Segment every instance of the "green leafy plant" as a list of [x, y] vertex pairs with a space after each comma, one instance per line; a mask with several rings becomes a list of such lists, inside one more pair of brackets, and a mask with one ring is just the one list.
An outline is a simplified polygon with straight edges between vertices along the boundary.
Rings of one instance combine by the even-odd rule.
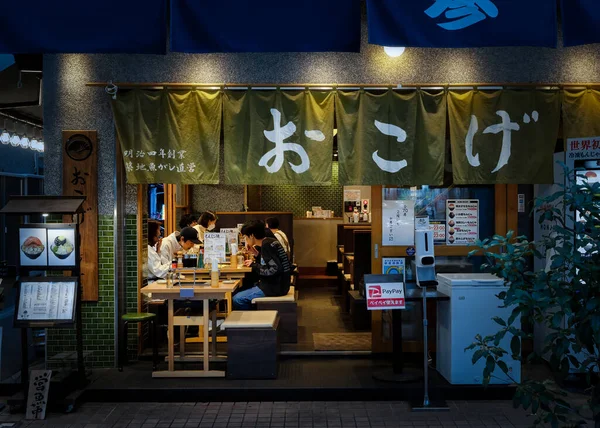
[[[484, 358], [483, 384], [488, 385], [493, 375], [501, 371], [505, 377], [511, 378], [506, 362], [507, 357], [520, 361], [524, 366], [540, 360], [541, 356], [534, 352], [523, 359], [521, 341], [532, 339], [533, 335], [520, 326], [546, 326], [548, 333], [544, 339], [543, 355], [548, 362], [555, 378], [542, 381], [524, 378], [518, 385], [513, 400], [515, 407], [522, 407], [536, 416], [534, 426], [545, 424], [552, 426], [580, 426], [591, 419], [594, 426], [600, 428], [600, 388], [599, 379], [600, 359], [600, 183], [588, 183], [586, 178], [575, 181], [575, 174], [581, 176], [583, 172], [565, 170], [569, 183], [550, 196], [535, 201], [535, 211], [539, 216], [538, 221], [547, 233], [543, 242], [533, 242], [522, 236], [515, 236], [512, 231], [505, 236], [496, 236], [476, 243], [477, 248], [470, 255], [483, 255], [487, 261], [481, 268], [504, 279], [508, 288], [498, 295], [503, 307], [513, 308], [508, 319], [494, 318], [500, 329], [496, 334], [484, 337], [479, 334], [466, 350], [474, 351], [472, 359], [473, 364]], [[573, 397], [563, 385], [563, 381], [574, 371], [584, 378], [587, 385], [583, 400]], [[533, 271], [528, 267], [532, 258], [544, 258], [548, 260], [546, 269]], [[499, 345], [505, 337], [511, 337], [509, 349], [504, 349]]]

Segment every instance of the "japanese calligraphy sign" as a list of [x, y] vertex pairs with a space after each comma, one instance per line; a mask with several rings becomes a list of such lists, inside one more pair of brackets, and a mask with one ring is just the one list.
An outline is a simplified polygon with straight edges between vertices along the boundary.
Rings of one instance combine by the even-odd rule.
[[415, 185], [420, 184], [441, 185], [443, 180], [446, 126], [446, 101], [444, 92], [430, 93], [424, 91], [404, 92], [387, 91], [384, 95], [374, 94], [361, 90], [350, 92], [338, 91], [336, 102], [336, 118], [338, 130], [339, 178], [341, 184], [376, 185], [380, 184], [397, 185]]
[[226, 91], [224, 98], [225, 180], [226, 184], [292, 184], [303, 185], [330, 184], [332, 171], [333, 132], [334, 112], [334, 96], [333, 92], [309, 91], [261, 91], [251, 90], [246, 92], [234, 91]]
[[444, 47], [449, 48], [499, 46], [533, 46], [556, 47], [557, 41], [557, 19], [555, 2], [544, 0], [530, 0], [523, 2], [507, 0], [367, 0], [369, 43], [387, 46], [425, 47]]
[[30, 380], [28, 392], [26, 414], [25, 419], [30, 420], [45, 419], [46, 408], [48, 403], [49, 388], [52, 374], [52, 370], [32, 370], [30, 374]]
[[116, 100], [112, 101], [113, 112], [119, 140], [121, 144], [128, 182], [134, 184], [154, 183], [217, 184], [219, 180], [219, 166], [222, 98], [218, 91], [207, 91], [193, 90], [181, 91], [163, 90], [157, 91], [136, 89], [128, 92], [119, 93]]
[[406, 306], [404, 288], [404, 283], [399, 282], [397, 283], [365, 283], [366, 290], [367, 306], [367, 310], [380, 310], [405, 309]]
[[560, 95], [558, 91], [527, 90], [522, 91], [508, 90], [489, 92], [475, 90], [466, 92], [450, 91], [448, 98], [448, 110], [450, 126], [454, 184], [528, 184], [551, 183], [553, 179], [553, 154], [557, 139], [560, 114]]
[[[567, 166], [573, 169], [576, 161], [600, 161], [600, 136], [595, 137], [573, 138], [567, 140], [566, 147], [566, 162]], [[592, 176], [591, 178], [597, 178]]]
[[[63, 131], [63, 196], [85, 196], [86, 198], [82, 206], [84, 213], [79, 227], [80, 237], [80, 266], [82, 293], [82, 301], [98, 301], [98, 216], [97, 135], [96, 131]], [[71, 222], [70, 216], [64, 219], [65, 222]]]
[[414, 233], [415, 227], [414, 223], [415, 219], [414, 214], [414, 201], [410, 200], [386, 200], [384, 199], [382, 203], [382, 246], [403, 246], [414, 245]]

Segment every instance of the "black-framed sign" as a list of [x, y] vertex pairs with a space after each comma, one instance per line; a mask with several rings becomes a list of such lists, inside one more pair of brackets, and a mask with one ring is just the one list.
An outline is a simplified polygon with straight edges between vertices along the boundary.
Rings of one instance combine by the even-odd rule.
[[78, 277], [22, 277], [18, 284], [18, 289], [14, 323], [15, 327], [70, 327], [75, 323], [77, 298], [79, 286]]
[[28, 268], [38, 268], [42, 269], [55, 268], [69, 270], [77, 267], [78, 250], [77, 246], [76, 225], [71, 223], [63, 224], [25, 224], [20, 226], [19, 231], [19, 256], [20, 266]]

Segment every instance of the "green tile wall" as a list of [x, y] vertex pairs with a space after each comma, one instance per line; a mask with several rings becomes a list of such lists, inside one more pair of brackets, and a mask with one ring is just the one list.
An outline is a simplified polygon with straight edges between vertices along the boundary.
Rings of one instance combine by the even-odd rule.
[[[114, 313], [115, 309], [114, 300], [114, 221], [112, 216], [98, 216], [99, 234], [99, 302], [83, 302], [82, 307], [84, 353], [86, 353], [86, 367], [114, 367]], [[68, 351], [75, 351], [76, 347], [75, 329], [49, 329], [47, 340], [48, 361], [50, 367], [65, 364], [53, 360], [54, 355]]]
[[343, 199], [343, 186], [339, 184], [338, 177], [338, 163], [333, 161], [332, 172], [332, 181], [330, 186], [297, 186], [293, 185], [261, 186], [261, 209], [264, 211], [292, 211], [295, 217], [306, 217], [306, 211], [311, 209], [314, 206], [320, 206], [324, 209], [335, 211], [335, 216], [342, 217]]
[[[138, 298], [137, 281], [137, 217], [134, 215], [127, 215], [125, 219], [126, 230], [125, 233], [125, 242], [126, 266], [125, 270], [126, 280], [126, 312], [138, 312], [137, 302]], [[138, 324], [133, 324], [128, 327], [128, 356], [131, 360], [137, 357], [137, 336]]]

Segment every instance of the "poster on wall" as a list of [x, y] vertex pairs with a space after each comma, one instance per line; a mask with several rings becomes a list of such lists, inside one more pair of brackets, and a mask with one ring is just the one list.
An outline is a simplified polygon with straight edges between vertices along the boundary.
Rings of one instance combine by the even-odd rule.
[[401, 275], [403, 278], [403, 282], [406, 282], [405, 265], [405, 258], [401, 257], [383, 257], [382, 260], [383, 266], [382, 273], [388, 275]]
[[23, 278], [20, 284], [18, 296], [17, 310], [15, 316], [15, 324], [19, 326], [27, 325], [32, 322], [40, 326], [42, 324], [51, 326], [56, 323], [64, 323], [69, 324], [74, 322], [76, 301], [77, 285], [77, 279], [69, 277], [59, 278], [52, 278], [48, 277], [44, 278], [39, 277], [37, 278]]
[[441, 221], [435, 220], [437, 221], [430, 221], [429, 227], [433, 234], [434, 244], [446, 244], [446, 221]]
[[48, 266], [76, 267], [76, 248], [75, 227], [66, 227], [64, 228], [51, 228], [47, 230], [49, 252], [48, 250]]
[[37, 266], [44, 267], [48, 265], [48, 246], [46, 229], [42, 227], [37, 228], [27, 227], [21, 227], [19, 230], [19, 242], [20, 266]]
[[204, 262], [206, 266], [209, 266], [212, 260], [217, 259], [221, 263], [226, 263], [226, 243], [227, 235], [224, 233], [205, 233], [204, 240]]
[[414, 245], [414, 201], [410, 200], [386, 200], [384, 199], [382, 203], [382, 246], [409, 246]]
[[446, 202], [446, 216], [447, 220], [446, 243], [448, 245], [463, 246], [475, 243], [479, 236], [479, 200], [455, 199], [448, 199]]

